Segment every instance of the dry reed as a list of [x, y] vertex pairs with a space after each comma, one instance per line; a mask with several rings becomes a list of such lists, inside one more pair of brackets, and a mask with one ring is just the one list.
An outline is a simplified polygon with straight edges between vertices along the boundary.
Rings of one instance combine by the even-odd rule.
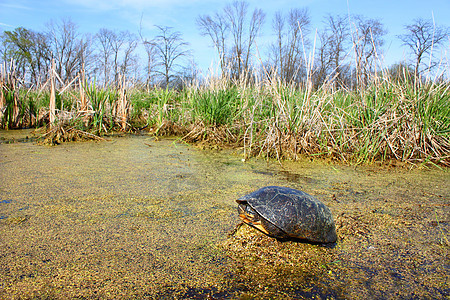
[[[51, 83], [47, 83], [47, 93], [43, 87], [34, 97], [49, 99], [46, 114], [40, 106], [40, 116], [57, 129], [50, 130], [46, 137], [53, 134], [57, 142], [73, 139], [67, 132], [81, 136], [80, 132], [99, 134], [114, 130], [127, 131], [146, 127], [155, 135], [179, 135], [186, 141], [241, 148], [245, 159], [255, 156], [280, 159], [298, 159], [302, 157], [327, 157], [353, 163], [369, 163], [375, 161], [397, 160], [417, 164], [430, 163], [449, 166], [450, 162], [450, 100], [449, 84], [445, 82], [426, 82], [419, 86], [406, 80], [394, 81], [385, 73], [379, 76], [374, 74], [364, 87], [354, 91], [337, 88], [332, 78], [313, 91], [312, 76], [308, 75], [308, 80], [303, 87], [281, 81], [274, 71], [261, 74], [243, 74], [240, 80], [232, 80], [227, 77], [210, 77], [204, 84], [194, 83], [181, 91], [157, 89], [143, 91], [126, 84], [126, 78], [121, 78], [119, 88], [98, 88], [94, 82], [88, 83], [82, 73], [77, 79], [57, 90], [55, 76], [50, 76]], [[25, 99], [18, 99], [19, 84], [5, 82], [5, 78], [12, 78], [11, 73], [2, 69], [2, 127], [12, 126], [11, 119], [19, 119], [25, 110], [19, 108]], [[10, 106], [5, 105], [5, 92], [10, 98]], [[69, 138], [62, 138], [61, 129]], [[59, 100], [61, 109], [55, 108]], [[9, 119], [5, 119], [5, 112], [9, 113]]]

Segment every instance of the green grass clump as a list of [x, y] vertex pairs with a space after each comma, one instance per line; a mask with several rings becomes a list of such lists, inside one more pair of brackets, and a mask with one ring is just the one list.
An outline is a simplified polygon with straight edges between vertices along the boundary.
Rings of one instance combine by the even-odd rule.
[[192, 114], [192, 119], [202, 122], [208, 126], [212, 126], [231, 125], [235, 118], [239, 108], [239, 104], [240, 100], [238, 92], [236, 88], [231, 88], [226, 90], [207, 90], [202, 92], [198, 92], [195, 96], [190, 98], [190, 103]]

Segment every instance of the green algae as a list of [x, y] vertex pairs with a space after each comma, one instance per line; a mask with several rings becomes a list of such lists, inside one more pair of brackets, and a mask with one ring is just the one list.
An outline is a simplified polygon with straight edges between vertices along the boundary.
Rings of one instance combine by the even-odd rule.
[[[230, 151], [205, 151], [168, 139], [158, 141], [146, 136], [112, 138], [108, 141], [64, 144], [57, 147], [38, 146], [32, 143], [6, 143], [0, 145], [0, 200], [9, 200], [0, 204], [0, 267], [0, 298], [49, 298], [53, 299], [84, 298], [118, 299], [122, 298], [199, 299], [215, 297], [220, 299], [303, 298], [446, 298], [449, 292], [448, 240], [450, 207], [449, 175], [447, 171], [433, 170], [408, 170], [401, 168], [357, 167], [326, 163], [322, 161], [282, 162], [267, 162], [260, 160], [241, 161], [241, 157]], [[235, 199], [264, 185], [282, 185], [303, 190], [315, 196], [330, 208], [335, 219], [339, 240], [335, 245], [327, 246], [274, 240], [247, 226], [239, 226]]]

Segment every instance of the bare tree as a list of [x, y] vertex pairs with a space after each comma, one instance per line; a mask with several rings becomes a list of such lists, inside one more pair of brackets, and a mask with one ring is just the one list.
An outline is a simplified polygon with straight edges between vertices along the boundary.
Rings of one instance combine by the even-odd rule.
[[52, 51], [53, 57], [56, 62], [56, 70], [63, 82], [67, 83], [75, 77], [81, 70], [90, 52], [89, 50], [90, 42], [87, 38], [83, 39], [77, 31], [77, 25], [69, 19], [62, 19], [61, 22], [55, 22], [51, 21], [48, 25], [49, 29], [49, 34], [51, 38]]
[[143, 44], [147, 55], [147, 61], [145, 69], [147, 75], [146, 78], [146, 84], [149, 88], [150, 84], [154, 84], [153, 75], [155, 72], [157, 65], [157, 60], [156, 53], [157, 51], [155, 46], [153, 43], [143, 40]]
[[146, 88], [149, 89], [151, 85], [155, 84], [154, 80], [153, 79], [155, 71], [157, 67], [156, 47], [155, 46], [152, 42], [145, 39], [142, 33], [142, 22], [143, 16], [142, 14], [141, 18], [139, 30], [139, 35], [141, 42], [144, 47], [147, 56], [147, 60], [145, 68], [146, 76], [145, 80], [146, 82]]
[[358, 83], [358, 86], [363, 86], [367, 84], [369, 75], [373, 73], [376, 65], [378, 55], [381, 54], [384, 42], [383, 38], [387, 31], [381, 21], [374, 19], [367, 19], [359, 15], [353, 16], [353, 27], [353, 43], [355, 54], [356, 79]]
[[[402, 41], [404, 45], [408, 46], [413, 54], [413, 60], [414, 72], [417, 77], [424, 71], [429, 70], [436, 66], [438, 62], [433, 58], [438, 48], [450, 34], [449, 28], [437, 26], [430, 20], [425, 20], [421, 18], [414, 20], [413, 24], [404, 26], [407, 33], [397, 36]], [[430, 60], [425, 60], [428, 56]]]
[[330, 68], [331, 62], [330, 56], [328, 54], [327, 44], [329, 37], [325, 31], [318, 33], [318, 37], [320, 44], [319, 48], [315, 52], [315, 57], [316, 61], [315, 66], [313, 77], [314, 84], [314, 89], [316, 89], [326, 81], [328, 77], [328, 73]]
[[114, 82], [116, 85], [119, 84], [119, 75], [126, 75], [127, 67], [130, 62], [132, 52], [134, 51], [137, 45], [137, 40], [132, 34], [127, 31], [124, 31], [113, 35], [110, 41], [113, 55], [112, 62], [112, 67], [114, 74]]
[[114, 84], [118, 85], [119, 75], [128, 75], [131, 67], [136, 62], [136, 58], [134, 54], [138, 41], [135, 36], [127, 31], [124, 31], [119, 33], [103, 28], [97, 33], [96, 37], [97, 43], [98, 41], [99, 55], [98, 53], [100, 67], [103, 71], [104, 80], [104, 84], [108, 85], [112, 73]]
[[308, 36], [310, 32], [310, 17], [309, 10], [305, 8], [301, 9], [291, 9], [285, 17], [281, 12], [276, 12], [273, 22], [273, 27], [277, 40], [271, 47], [271, 63], [277, 70], [282, 79], [287, 82], [299, 82], [305, 73], [305, 69], [302, 69], [305, 65], [304, 55], [309, 43]]
[[51, 58], [51, 52], [48, 35], [45, 33], [33, 32], [32, 38], [33, 40], [33, 44], [31, 52], [32, 57], [34, 57], [33, 67], [34, 71], [34, 80], [31, 82], [37, 85], [35, 86], [39, 86], [41, 82], [46, 82], [48, 74], [48, 70], [50, 66], [51, 61], [50, 56]]
[[255, 41], [258, 34], [264, 21], [265, 15], [260, 9], [255, 9], [249, 22], [247, 31], [245, 28], [247, 16], [248, 3], [244, 1], [235, 1], [225, 7], [224, 14], [230, 25], [232, 40], [233, 45], [230, 50], [230, 56], [229, 60], [233, 77], [237, 78], [249, 70], [250, 64], [251, 51], [255, 45]]
[[114, 32], [105, 28], [101, 28], [95, 37], [98, 43], [99, 52], [98, 57], [99, 63], [102, 70], [103, 75], [104, 79], [104, 86], [108, 85], [109, 81], [111, 65], [110, 61], [113, 54], [112, 44], [112, 40], [115, 34]]
[[348, 70], [348, 65], [346, 65], [345, 61], [350, 44], [350, 35], [348, 19], [344, 16], [336, 15], [337, 16], [329, 15], [324, 19], [325, 26], [324, 31], [319, 36], [320, 44], [317, 53], [318, 66], [316, 70], [316, 85], [323, 83], [328, 78], [333, 79], [335, 89], [336, 88], [346, 85], [345, 80], [347, 74], [344, 73]]
[[160, 34], [151, 41], [150, 42], [156, 51], [155, 55], [158, 61], [157, 67], [160, 67], [155, 71], [159, 74], [163, 76], [164, 87], [169, 87], [172, 78], [176, 77], [177, 70], [175, 70], [181, 66], [178, 63], [181, 59], [189, 55], [190, 51], [187, 49], [188, 43], [183, 41], [180, 32], [173, 32], [171, 27], [156, 26], [159, 30]]
[[243, 43], [244, 35], [244, 22], [247, 12], [248, 7], [248, 3], [243, 1], [234, 1], [233, 3], [226, 6], [224, 10], [225, 15], [230, 25], [231, 32], [233, 43], [231, 50], [230, 59], [231, 66], [233, 70], [237, 76], [242, 73], [243, 65], [244, 47]]
[[277, 69], [282, 70], [284, 66], [283, 63], [283, 59], [284, 53], [283, 53], [285, 29], [285, 19], [281, 11], [275, 12], [275, 15], [272, 24], [272, 26], [276, 36], [276, 42], [270, 46], [269, 65], [273, 66], [273, 68]]
[[246, 55], [244, 61], [244, 70], [249, 70], [251, 61], [250, 57], [254, 49], [256, 43], [256, 39], [259, 34], [259, 33], [264, 22], [265, 16], [264, 12], [260, 9], [255, 9], [252, 14], [252, 18], [250, 20], [248, 34], [247, 47], [245, 53]]
[[218, 54], [220, 67], [222, 71], [223, 76], [225, 71], [226, 65], [226, 41], [228, 36], [229, 30], [229, 25], [225, 18], [222, 14], [216, 13], [214, 17], [207, 15], [197, 17], [197, 25], [200, 29], [201, 35], [205, 36], [209, 36]]
[[125, 76], [129, 76], [132, 68], [137, 65], [137, 57], [134, 53], [138, 45], [138, 41], [135, 35], [126, 31], [120, 33], [119, 38], [124, 40], [121, 57], [122, 56], [120, 64], [118, 66], [119, 73]]
[[220, 57], [220, 63], [223, 76], [226, 72], [225, 68], [230, 68], [231, 75], [236, 78], [248, 71], [250, 67], [252, 54], [255, 46], [256, 38], [259, 34], [265, 18], [263, 11], [259, 9], [254, 10], [250, 19], [247, 18], [248, 8], [248, 3], [244, 1], [235, 1], [225, 7], [222, 12], [218, 12], [213, 16], [204, 15], [197, 18], [197, 24], [200, 28], [201, 34], [209, 36]]

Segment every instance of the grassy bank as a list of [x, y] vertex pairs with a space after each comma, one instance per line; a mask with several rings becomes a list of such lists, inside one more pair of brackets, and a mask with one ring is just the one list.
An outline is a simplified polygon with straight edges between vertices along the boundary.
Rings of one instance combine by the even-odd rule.
[[[132, 87], [101, 88], [94, 83], [84, 80], [65, 88], [56, 89], [46, 88], [25, 90], [16, 86], [3, 75], [1, 127], [6, 128], [16, 128], [30, 126], [49, 126], [50, 143], [75, 139], [84, 133], [99, 135], [113, 131], [131, 131], [144, 128], [156, 135], [178, 135], [188, 142], [197, 142], [242, 148], [245, 157], [273, 157], [279, 159], [297, 159], [303, 156], [322, 156], [355, 163], [369, 163], [375, 161], [397, 160], [416, 164], [431, 163], [449, 166], [450, 162], [450, 85], [444, 82], [416, 85], [412, 83], [394, 81], [387, 77], [378, 78], [364, 88], [352, 91], [342, 89], [334, 90], [332, 84], [324, 84], [316, 90], [295, 87], [280, 82], [272, 77], [249, 84], [232, 82], [228, 80], [212, 79], [201, 85], [192, 85], [181, 91], [169, 90], [159, 88], [143, 89]], [[77, 134], [69, 136], [68, 128]]]

